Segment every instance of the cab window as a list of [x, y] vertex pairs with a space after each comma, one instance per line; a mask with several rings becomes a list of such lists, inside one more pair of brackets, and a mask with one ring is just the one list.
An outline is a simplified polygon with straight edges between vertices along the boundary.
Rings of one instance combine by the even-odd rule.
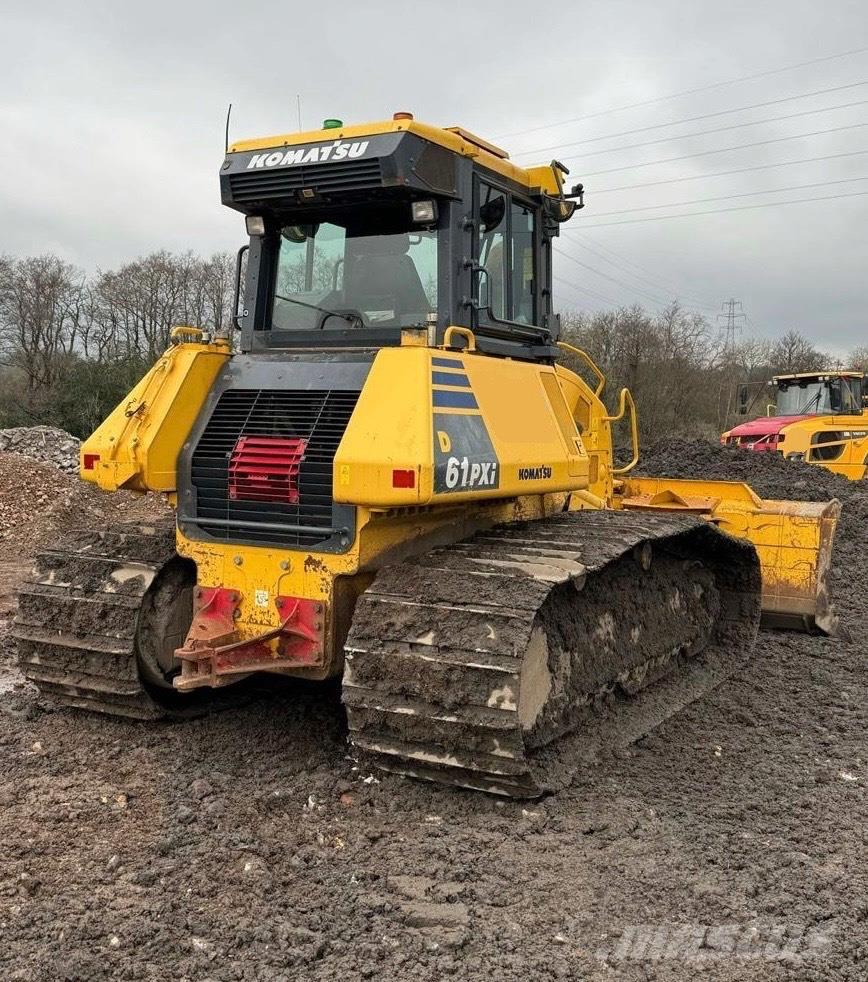
[[480, 278], [480, 304], [487, 306], [496, 318], [502, 320], [507, 319], [505, 262], [507, 222], [506, 196], [490, 186], [482, 185], [483, 194], [479, 210], [480, 232], [479, 261], [485, 272]]
[[438, 284], [437, 229], [415, 227], [408, 207], [396, 207], [361, 213], [336, 214], [331, 222], [285, 225], [280, 232], [272, 297], [271, 328], [279, 331], [344, 330], [348, 327], [347, 315], [358, 328], [399, 328], [425, 325], [431, 313], [436, 311]]
[[512, 320], [529, 324], [534, 322], [534, 238], [533, 215], [531, 210], [513, 201], [511, 212], [511, 235], [512, 245], [511, 254]]
[[508, 193], [480, 180], [478, 187], [478, 260], [481, 271], [478, 276], [478, 294], [482, 318], [530, 324], [535, 324], [536, 308], [536, 277], [535, 224], [533, 211]]

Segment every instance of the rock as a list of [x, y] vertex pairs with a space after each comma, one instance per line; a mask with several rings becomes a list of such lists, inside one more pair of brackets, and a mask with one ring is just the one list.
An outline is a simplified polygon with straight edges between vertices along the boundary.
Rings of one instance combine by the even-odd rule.
[[80, 440], [60, 428], [45, 426], [17, 427], [0, 430], [0, 452], [11, 452], [53, 465], [63, 472], [73, 474], [78, 472], [79, 462]]
[[210, 783], [204, 779], [198, 779], [193, 781], [190, 787], [191, 794], [196, 798], [201, 800], [214, 792]]

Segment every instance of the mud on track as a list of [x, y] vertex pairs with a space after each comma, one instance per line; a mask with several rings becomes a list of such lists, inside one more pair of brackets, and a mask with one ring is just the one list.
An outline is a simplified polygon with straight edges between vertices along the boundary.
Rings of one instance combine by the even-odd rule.
[[[0, 967], [6, 979], [335, 979], [376, 978], [710, 980], [864, 980], [868, 952], [866, 749], [868, 690], [864, 643], [868, 622], [863, 603], [865, 547], [862, 491], [843, 484], [845, 527], [836, 552], [836, 589], [853, 641], [763, 633], [754, 658], [724, 684], [630, 749], [590, 764], [569, 789], [530, 806], [356, 771], [345, 755], [344, 724], [336, 687], [290, 685], [219, 715], [180, 724], [133, 724], [45, 708], [6, 671], [0, 703]], [[655, 960], [635, 933], [638, 925], [715, 927], [705, 938], [701, 963], [681, 957]], [[731, 953], [733, 937], [744, 943], [752, 926], [766, 942], [787, 925], [792, 936], [787, 957], [740, 959]], [[17, 541], [12, 553], [0, 542], [2, 617], [23, 553]], [[811, 931], [817, 949], [805, 956], [798, 932]]]

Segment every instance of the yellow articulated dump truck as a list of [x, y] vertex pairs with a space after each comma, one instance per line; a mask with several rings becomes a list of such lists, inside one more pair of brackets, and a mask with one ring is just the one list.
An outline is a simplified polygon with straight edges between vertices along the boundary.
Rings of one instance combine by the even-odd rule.
[[581, 204], [581, 187], [568, 191], [562, 164], [520, 168], [501, 149], [458, 127], [434, 128], [401, 112], [389, 121], [350, 126], [329, 119], [321, 130], [246, 141], [229, 148], [220, 172], [223, 203], [245, 215], [249, 242], [238, 256], [237, 339], [179, 326], [168, 351], [81, 448], [81, 476], [103, 488], [167, 493], [176, 505], [176, 527], [126, 526], [78, 531], [43, 554], [22, 593], [15, 631], [26, 676], [61, 704], [138, 719], [176, 714], [210, 690], [261, 672], [319, 680], [341, 675], [353, 752], [387, 770], [506, 795], [533, 796], [557, 786], [560, 738], [579, 739], [600, 715], [653, 726], [698, 692], [686, 680], [712, 686], [754, 639], [762, 611], [787, 625], [830, 627], [824, 584], [836, 507], [762, 501], [741, 484], [636, 479], [613, 461], [612, 427], [631, 426], [637, 458], [635, 407], [625, 389], [610, 412], [602, 398], [605, 379], [585, 354], [560, 342], [552, 300], [552, 241]]
[[[868, 469], [868, 414], [865, 407], [866, 396], [864, 373], [857, 371], [827, 371], [774, 376], [769, 385], [774, 403], [767, 406], [767, 414], [737, 425], [721, 435], [721, 443], [756, 452], [777, 452], [790, 459], [820, 466], [855, 481], [863, 479]], [[740, 410], [744, 416], [749, 414], [746, 386], [741, 386]]]

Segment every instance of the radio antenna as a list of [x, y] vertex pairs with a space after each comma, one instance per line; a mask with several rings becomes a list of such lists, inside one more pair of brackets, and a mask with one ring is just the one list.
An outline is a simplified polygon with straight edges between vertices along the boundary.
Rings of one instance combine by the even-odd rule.
[[302, 130], [301, 99], [300, 94], [297, 94], [297, 109], [298, 127], [300, 133]]
[[232, 103], [230, 102], [228, 106], [225, 123], [225, 152], [228, 153], [229, 149], [229, 137], [230, 121], [232, 109]]

